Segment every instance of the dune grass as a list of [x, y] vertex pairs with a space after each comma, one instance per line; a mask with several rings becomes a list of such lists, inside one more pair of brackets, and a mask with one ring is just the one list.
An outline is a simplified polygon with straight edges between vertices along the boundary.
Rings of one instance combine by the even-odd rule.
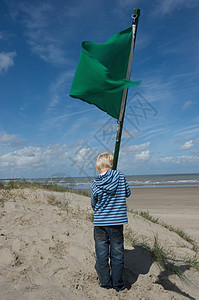
[[131, 244], [133, 247], [138, 246], [149, 251], [153, 260], [159, 268], [166, 272], [170, 275], [174, 274], [178, 276], [180, 278], [184, 280], [186, 280], [186, 278], [184, 274], [185, 271], [190, 269], [191, 268], [195, 269], [198, 273], [199, 271], [199, 263], [196, 256], [194, 257], [190, 257], [186, 256], [181, 259], [182, 260], [176, 259], [175, 253], [174, 253], [170, 250], [165, 250], [158, 240], [158, 236], [154, 236], [154, 241], [152, 245], [150, 245], [146, 238], [147, 237], [139, 236], [139, 237], [127, 226], [125, 229], [124, 234], [124, 238], [126, 242]]
[[45, 184], [34, 182], [30, 182], [25, 180], [17, 181], [13, 180], [15, 181], [11, 181], [7, 184], [0, 183], [0, 189], [6, 190], [19, 189], [29, 188], [33, 188], [38, 189], [36, 188], [48, 190], [61, 192], [65, 192], [67, 190], [57, 185], [53, 184]]
[[151, 222], [155, 224], [161, 225], [163, 227], [167, 229], [172, 232], [174, 232], [179, 236], [190, 244], [192, 245], [192, 250], [197, 253], [198, 251], [198, 244], [187, 234], [181, 229], [179, 228], [175, 228], [174, 226], [170, 225], [167, 224], [158, 218], [154, 218], [154, 217], [150, 215], [148, 211], [140, 211], [130, 210], [128, 211], [134, 214], [134, 215], [138, 215]]
[[0, 183], [0, 190], [6, 190], [19, 189], [30, 188], [37, 189], [41, 189], [58, 192], [68, 192], [73, 193], [84, 196], [89, 196], [89, 194], [88, 192], [81, 189], [73, 189], [65, 187], [60, 186], [56, 184], [50, 183], [51, 184], [46, 184], [35, 182], [30, 182], [27, 180], [14, 181], [16, 180], [12, 181], [11, 181], [7, 184]]

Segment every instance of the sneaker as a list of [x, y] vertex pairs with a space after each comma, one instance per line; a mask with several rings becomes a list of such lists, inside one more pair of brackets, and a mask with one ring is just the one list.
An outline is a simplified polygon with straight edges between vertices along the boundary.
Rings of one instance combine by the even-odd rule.
[[99, 286], [102, 288], [109, 289], [113, 288], [110, 286], [104, 286], [100, 284], [102, 283], [99, 283]]
[[121, 291], [127, 288], [125, 287], [127, 286], [123, 285], [118, 287], [113, 287], [117, 292]]

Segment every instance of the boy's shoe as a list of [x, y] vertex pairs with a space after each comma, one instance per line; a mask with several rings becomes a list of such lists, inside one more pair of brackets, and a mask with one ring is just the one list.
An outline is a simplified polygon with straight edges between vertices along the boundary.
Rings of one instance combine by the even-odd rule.
[[113, 287], [117, 292], [121, 291], [127, 288], [125, 287], [127, 286], [123, 285], [118, 287]]
[[111, 289], [113, 287], [111, 286], [104, 286], [100, 284], [102, 283], [99, 283], [99, 286], [106, 289]]

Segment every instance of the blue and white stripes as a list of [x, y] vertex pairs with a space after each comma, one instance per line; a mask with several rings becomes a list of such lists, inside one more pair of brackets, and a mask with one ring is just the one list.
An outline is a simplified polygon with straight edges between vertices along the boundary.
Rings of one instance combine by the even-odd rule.
[[131, 193], [130, 189], [124, 175], [120, 172], [115, 170], [108, 170], [105, 174], [101, 176], [97, 176], [93, 181], [91, 187], [91, 205], [94, 211], [94, 226], [103, 226], [116, 225], [120, 225], [128, 223], [127, 217], [126, 206], [126, 197], [129, 197]]

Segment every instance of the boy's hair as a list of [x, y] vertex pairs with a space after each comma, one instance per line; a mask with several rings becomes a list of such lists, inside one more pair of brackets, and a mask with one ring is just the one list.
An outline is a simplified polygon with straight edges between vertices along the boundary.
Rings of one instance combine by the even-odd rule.
[[108, 153], [103, 153], [98, 156], [96, 162], [96, 167], [99, 169], [108, 168], [112, 169], [113, 165], [113, 159], [114, 157], [112, 153], [106, 152]]

